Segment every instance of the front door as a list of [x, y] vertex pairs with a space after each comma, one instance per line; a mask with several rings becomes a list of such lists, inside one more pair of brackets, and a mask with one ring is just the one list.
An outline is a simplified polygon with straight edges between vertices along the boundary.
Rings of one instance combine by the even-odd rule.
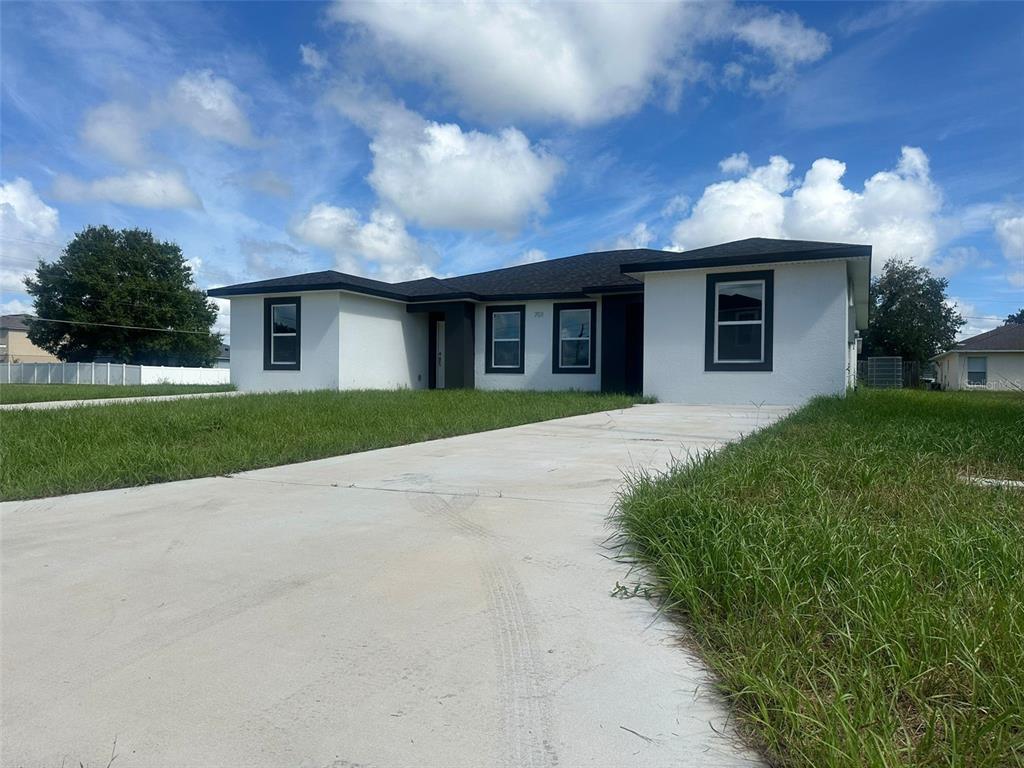
[[643, 326], [644, 310], [642, 301], [626, 305], [625, 330], [625, 388], [627, 393], [634, 394], [640, 394], [643, 390], [643, 345], [644, 331]]
[[440, 389], [445, 389], [445, 321], [442, 320], [435, 323], [435, 348], [436, 350], [434, 363], [435, 367], [435, 388]]

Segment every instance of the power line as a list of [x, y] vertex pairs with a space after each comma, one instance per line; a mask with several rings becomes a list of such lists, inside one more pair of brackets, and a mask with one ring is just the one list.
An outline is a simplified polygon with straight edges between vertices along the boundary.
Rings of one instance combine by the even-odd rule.
[[63, 250], [65, 246], [61, 244], [50, 241], [37, 240], [33, 239], [6, 235], [0, 235], [0, 240], [5, 240], [14, 242], [18, 242], [50, 246]]
[[210, 335], [210, 331], [196, 331], [149, 327], [122, 325], [118, 324], [102, 323], [44, 318], [29, 315], [32, 319], [44, 322], [81, 325], [123, 329], [139, 330], [172, 333], [206, 335]]

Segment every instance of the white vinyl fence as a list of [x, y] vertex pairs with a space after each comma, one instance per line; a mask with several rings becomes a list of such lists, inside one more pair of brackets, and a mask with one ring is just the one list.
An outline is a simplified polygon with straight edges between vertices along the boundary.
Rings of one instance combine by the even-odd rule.
[[230, 383], [230, 369], [224, 368], [173, 367], [136, 365], [110, 363], [2, 363], [0, 367], [0, 383], [77, 384], [128, 385], [165, 383], [174, 384], [197, 384], [214, 385]]

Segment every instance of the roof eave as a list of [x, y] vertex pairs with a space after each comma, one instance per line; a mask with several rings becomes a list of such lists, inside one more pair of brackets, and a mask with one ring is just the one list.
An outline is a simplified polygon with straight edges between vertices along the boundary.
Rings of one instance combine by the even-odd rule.
[[294, 284], [274, 286], [232, 286], [206, 290], [209, 297], [226, 298], [271, 294], [343, 291], [400, 301], [408, 301], [409, 297], [400, 293], [342, 282], [335, 283], [305, 284], [298, 283]]
[[695, 259], [679, 259], [651, 262], [641, 262], [620, 265], [620, 271], [624, 274], [632, 274], [649, 272], [691, 270], [713, 267], [735, 266], [739, 267], [771, 263], [812, 261], [833, 259], [842, 260], [871, 257], [871, 246], [859, 245], [850, 245], [831, 248], [796, 252], [784, 251], [752, 255], [747, 257], [727, 256], [710, 257]]

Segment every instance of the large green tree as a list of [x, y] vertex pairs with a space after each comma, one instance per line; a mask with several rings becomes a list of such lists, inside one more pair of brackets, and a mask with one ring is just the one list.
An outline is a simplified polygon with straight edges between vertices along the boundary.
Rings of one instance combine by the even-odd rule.
[[1024, 308], [1020, 308], [1017, 312], [1008, 315], [1005, 321], [1005, 324], [1009, 324], [1024, 325]]
[[900, 356], [905, 360], [922, 362], [953, 345], [958, 331], [965, 321], [949, 302], [947, 296], [948, 280], [933, 276], [927, 269], [902, 260], [893, 260], [886, 263], [880, 276], [872, 280], [870, 288], [871, 316], [865, 339], [864, 349], [866, 356]]
[[36, 319], [29, 320], [29, 340], [65, 361], [91, 361], [100, 356], [127, 363], [209, 366], [215, 361], [222, 337], [210, 331], [217, 314], [216, 306], [193, 284], [193, 273], [177, 244], [155, 240], [151, 232], [139, 229], [116, 230], [106, 226], [88, 227], [76, 235], [56, 261], [39, 263], [34, 276], [26, 280], [27, 291], [34, 299]]

